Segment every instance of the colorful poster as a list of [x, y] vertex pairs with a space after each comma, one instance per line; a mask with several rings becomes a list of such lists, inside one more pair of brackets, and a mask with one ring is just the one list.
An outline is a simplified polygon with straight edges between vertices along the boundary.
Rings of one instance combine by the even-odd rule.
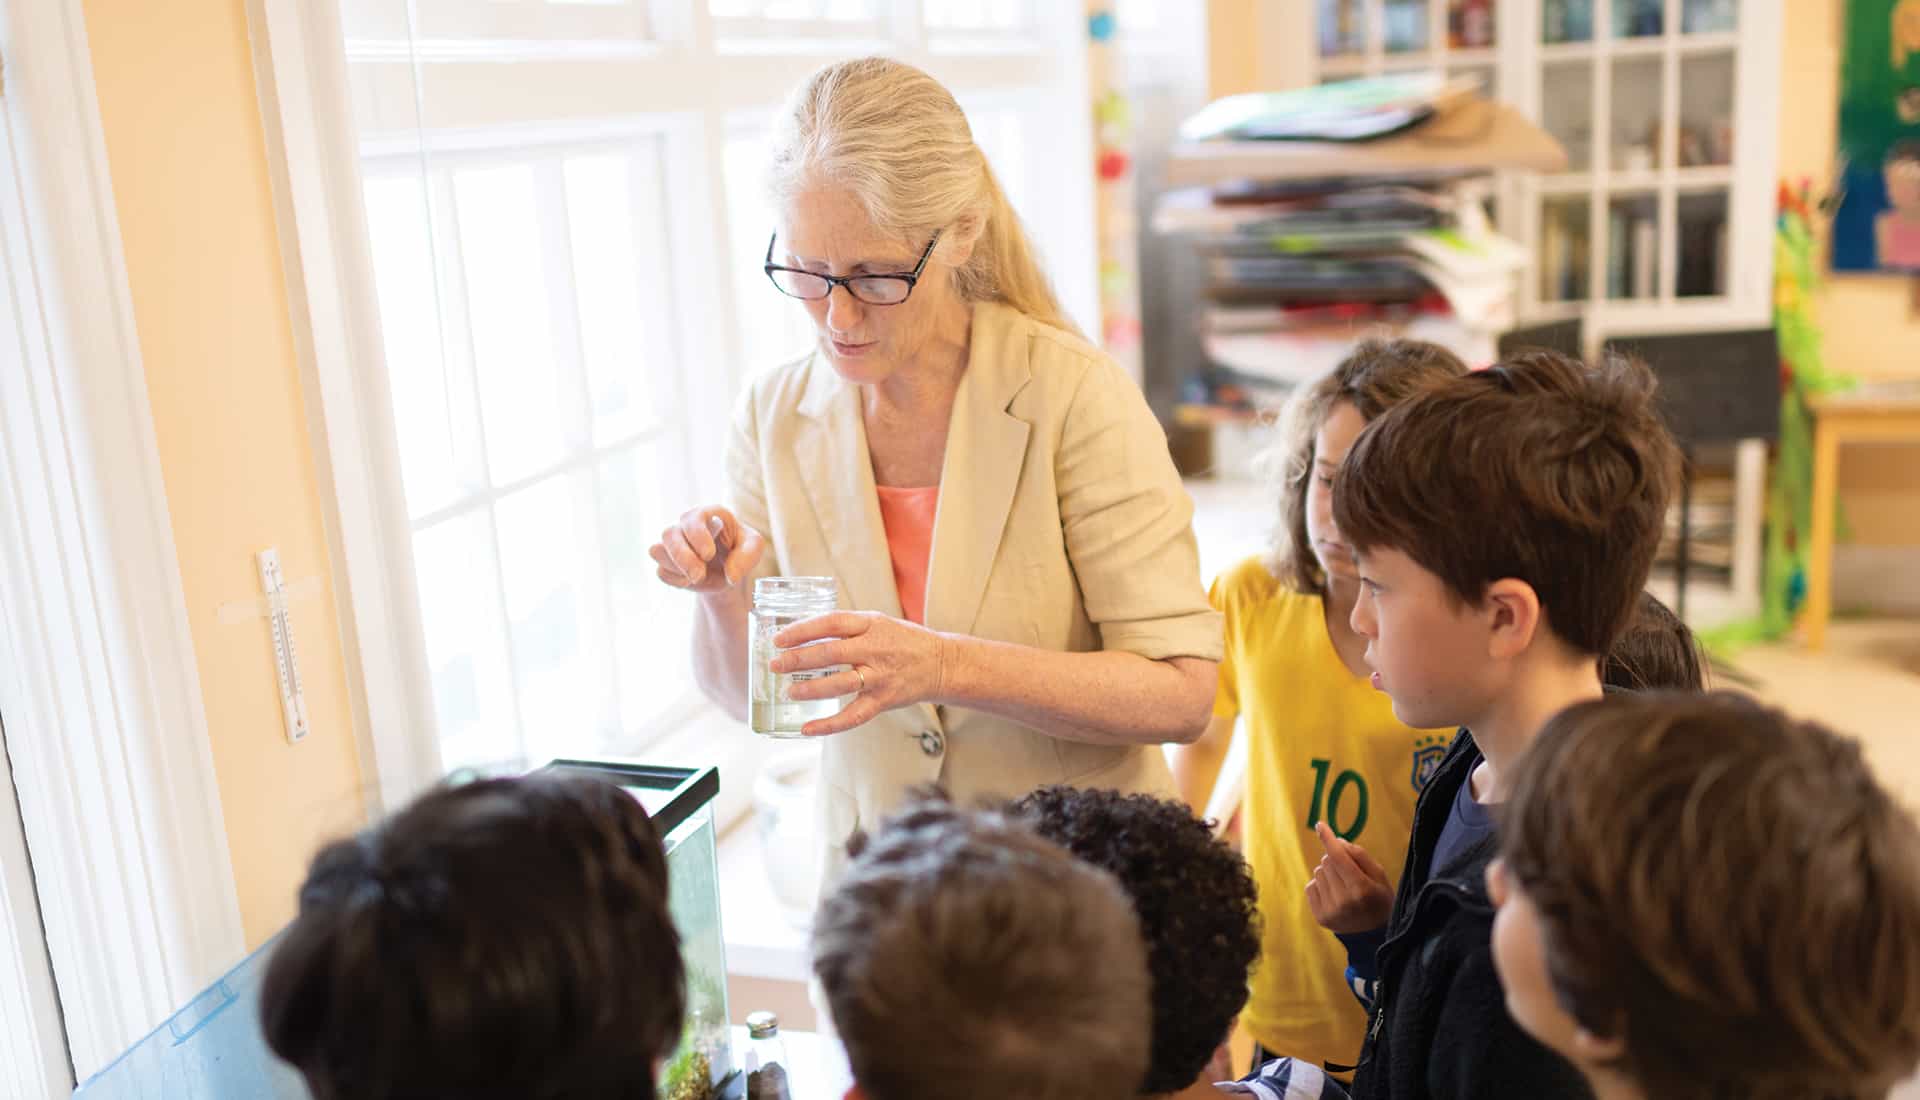
[[1841, 73], [1838, 153], [1842, 162], [1843, 199], [1832, 224], [1832, 266], [1838, 272], [1920, 272], [1920, 0], [1847, 0]]

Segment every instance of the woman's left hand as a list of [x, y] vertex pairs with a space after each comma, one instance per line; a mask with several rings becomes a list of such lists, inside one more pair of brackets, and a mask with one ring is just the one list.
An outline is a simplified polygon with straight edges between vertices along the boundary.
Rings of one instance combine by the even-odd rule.
[[789, 693], [794, 700], [813, 700], [852, 695], [852, 700], [835, 715], [805, 723], [801, 732], [808, 736], [836, 734], [862, 725], [888, 710], [941, 697], [953, 656], [954, 639], [914, 623], [873, 612], [828, 613], [792, 625], [777, 633], [772, 642], [783, 651], [770, 662], [772, 671], [783, 674], [841, 666], [849, 667], [821, 678], [793, 683]]

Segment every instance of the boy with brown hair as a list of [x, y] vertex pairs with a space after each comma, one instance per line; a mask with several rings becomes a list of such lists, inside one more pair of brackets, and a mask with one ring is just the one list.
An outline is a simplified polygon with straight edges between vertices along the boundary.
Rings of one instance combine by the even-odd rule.
[[1335, 837], [1309, 891], [1316, 918], [1348, 935], [1375, 928], [1376, 953], [1360, 936], [1349, 943], [1358, 972], [1364, 955], [1377, 965], [1377, 995], [1352, 1093], [1361, 1100], [1546, 1100], [1589, 1095], [1577, 1071], [1517, 1028], [1505, 1010], [1489, 953], [1492, 914], [1484, 877], [1495, 843], [1491, 808], [1505, 799], [1510, 770], [1548, 718], [1566, 706], [1601, 696], [1600, 661], [1635, 613], [1661, 533], [1679, 452], [1654, 408], [1652, 375], [1639, 363], [1613, 358], [1590, 367], [1556, 352], [1521, 351], [1491, 368], [1437, 384], [1373, 421], [1356, 441], [1336, 477], [1333, 517], [1354, 552], [1362, 590], [1352, 615], [1375, 686], [1392, 697], [1395, 715], [1412, 727], [1462, 727], [1419, 798], [1404, 872], [1392, 902], [1359, 848]]
[[1778, 1100], [1879, 1098], [1920, 1063], [1920, 830], [1874, 779], [1856, 743], [1738, 695], [1619, 696], [1573, 707], [1552, 719], [1515, 770], [1501, 820], [1501, 858], [1489, 869], [1490, 891], [1499, 908], [1491, 945], [1510, 1011], [1523, 1028], [1581, 1068], [1601, 1100]]
[[814, 969], [855, 1079], [847, 1100], [1088, 1100], [1135, 1095], [1148, 1064], [1150, 1045], [1150, 980], [1139, 925], [1128, 897], [1112, 876], [1082, 861], [1002, 811], [958, 809], [937, 795], [924, 794], [885, 820], [871, 838], [857, 834], [849, 845], [852, 860], [816, 914], [812, 939]]

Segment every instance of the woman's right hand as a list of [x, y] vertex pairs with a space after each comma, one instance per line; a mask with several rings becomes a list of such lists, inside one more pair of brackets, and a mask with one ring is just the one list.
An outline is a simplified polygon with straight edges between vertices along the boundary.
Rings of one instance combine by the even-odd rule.
[[661, 539], [648, 550], [657, 566], [657, 575], [666, 584], [704, 595], [730, 590], [751, 574], [765, 552], [765, 536], [740, 521], [726, 509], [715, 506], [691, 509], [662, 532]]

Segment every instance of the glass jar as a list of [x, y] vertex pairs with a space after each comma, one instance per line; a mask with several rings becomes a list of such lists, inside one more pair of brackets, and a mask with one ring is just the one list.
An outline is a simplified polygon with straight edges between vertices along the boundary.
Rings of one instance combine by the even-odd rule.
[[793, 624], [837, 609], [837, 585], [832, 577], [776, 577], [761, 578], [755, 582], [753, 602], [749, 617], [748, 694], [750, 728], [755, 733], [774, 738], [799, 738], [804, 723], [833, 715], [841, 708], [838, 697], [796, 701], [790, 697], [791, 685], [823, 677], [842, 670], [841, 666], [784, 674], [773, 672], [769, 663], [782, 651], [772, 643], [774, 635]]
[[783, 1040], [779, 1037], [777, 1017], [772, 1012], [758, 1011], [748, 1015], [746, 1020], [749, 1042], [743, 1061], [746, 1075], [746, 1100], [790, 1100], [787, 1058]]

